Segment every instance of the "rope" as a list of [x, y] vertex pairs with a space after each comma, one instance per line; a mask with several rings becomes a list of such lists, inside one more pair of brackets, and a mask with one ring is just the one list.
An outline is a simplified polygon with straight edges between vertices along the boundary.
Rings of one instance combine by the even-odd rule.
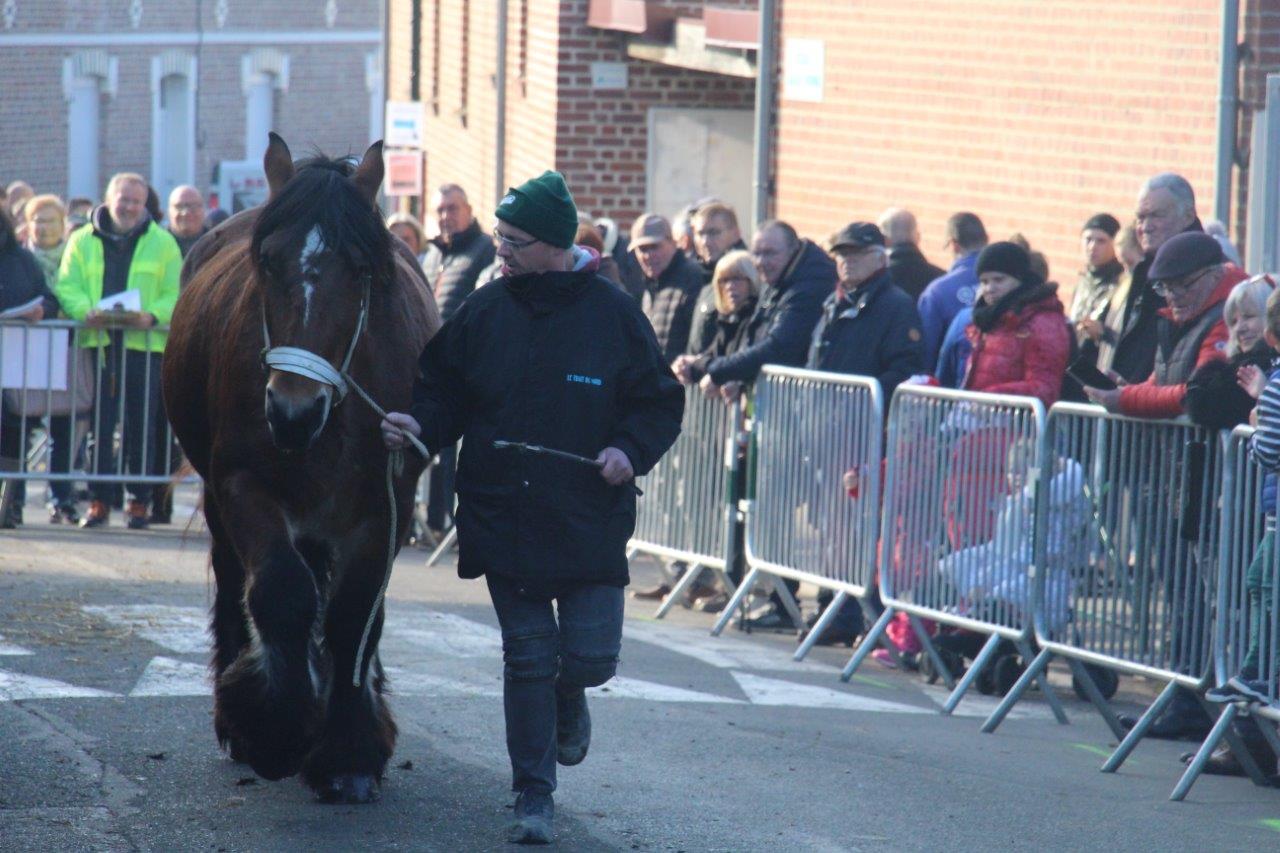
[[[388, 455], [385, 479], [387, 490], [390, 523], [386, 565], [380, 589], [373, 603], [363, 631], [355, 659], [352, 686], [361, 687], [361, 666], [370, 633], [377, 614], [383, 604], [392, 572], [398, 534], [394, 482], [395, 477], [403, 471], [404, 450], [394, 450]], [[387, 414], [350, 375], [344, 373], [345, 380], [357, 394], [380, 418], [385, 419]], [[423, 443], [402, 427], [400, 432], [424, 458], [429, 460], [431, 455]]]

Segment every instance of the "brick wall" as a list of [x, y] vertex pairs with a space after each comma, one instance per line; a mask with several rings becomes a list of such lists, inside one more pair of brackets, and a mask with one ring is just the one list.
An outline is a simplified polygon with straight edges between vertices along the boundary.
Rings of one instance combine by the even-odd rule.
[[778, 112], [777, 213], [810, 236], [823, 236], [850, 219], [874, 217], [890, 204], [910, 207], [920, 218], [925, 253], [945, 267], [941, 246], [946, 216], [963, 208], [980, 214], [995, 239], [1019, 230], [1049, 256], [1052, 275], [1069, 288], [1079, 267], [1079, 226], [1094, 212], [1107, 209], [1123, 220], [1132, 214], [1136, 190], [1145, 177], [1164, 170], [1180, 171], [1194, 183], [1202, 215], [1212, 215], [1219, 43], [1219, 5], [1198, 0], [1087, 0], [1069, 4], [1008, 0], [970, 0], [922, 7], [893, 0], [863, 0], [836, 16], [821, 0], [784, 0], [780, 35], [825, 40], [825, 100], [818, 104], [781, 99]]
[[[174, 45], [169, 43], [96, 45], [86, 48], [9, 45], [3, 35], [57, 37], [59, 33], [126, 35], [130, 40], [156, 33], [195, 33], [197, 8], [202, 9], [205, 33], [329, 30], [324, 19], [324, 0], [274, 0], [270, 4], [231, 0], [224, 27], [218, 28], [213, 3], [190, 0], [144, 0], [138, 28], [133, 28], [128, 3], [102, 3], [97, 0], [18, 0], [15, 27], [0, 34], [0, 182], [23, 178], [40, 190], [64, 194], [67, 180], [67, 109], [61, 82], [63, 60], [78, 50], [101, 50], [118, 60], [118, 89], [114, 97], [102, 97], [100, 115], [100, 170], [103, 183], [114, 172], [128, 170], [150, 175], [152, 119], [151, 59], [171, 49], [198, 56], [197, 129], [194, 173], [198, 186], [208, 190], [215, 163], [244, 157], [245, 100], [241, 85], [241, 58], [257, 45], [235, 44]], [[290, 57], [290, 88], [276, 97], [275, 125], [298, 157], [317, 149], [333, 155], [362, 152], [369, 142], [369, 99], [365, 81], [365, 55], [378, 49], [376, 42], [323, 45], [285, 44], [278, 48]], [[379, 30], [381, 26], [381, 0], [341, 0], [333, 29]]]
[[[752, 81], [731, 79], [626, 58], [623, 36], [586, 27], [587, 0], [509, 0], [506, 184], [516, 184], [549, 168], [563, 170], [582, 210], [615, 216], [625, 225], [644, 208], [648, 108], [653, 106], [750, 107], [754, 90]], [[495, 0], [421, 0], [424, 20], [421, 46], [422, 98], [429, 102], [435, 77], [440, 98], [434, 106], [428, 103], [426, 175], [428, 187], [454, 181], [467, 189], [477, 214], [486, 222], [503, 187], [494, 187], [495, 96], [492, 80], [496, 65]], [[598, 60], [627, 63], [630, 89], [625, 92], [598, 92], [590, 89], [590, 63]], [[391, 56], [402, 56], [411, 0], [392, 0], [394, 24], [390, 39]], [[470, 52], [466, 59], [467, 111], [460, 115], [464, 44]], [[392, 86], [403, 90], [407, 62], [392, 71]], [[461, 35], [465, 17], [467, 37]]]

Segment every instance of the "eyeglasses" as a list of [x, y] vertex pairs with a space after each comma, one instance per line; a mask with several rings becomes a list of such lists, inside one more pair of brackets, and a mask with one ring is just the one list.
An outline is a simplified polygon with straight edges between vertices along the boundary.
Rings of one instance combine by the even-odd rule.
[[1208, 274], [1213, 271], [1213, 267], [1201, 271], [1187, 281], [1176, 284], [1162, 281], [1154, 284], [1153, 289], [1157, 293], [1166, 298], [1184, 296], [1189, 292]]
[[176, 211], [183, 212], [192, 212], [197, 211], [202, 207], [202, 203], [178, 203], [173, 205], [173, 207]]
[[495, 228], [492, 233], [495, 240], [513, 250], [521, 250], [539, 241], [535, 237], [527, 240], [516, 240]]

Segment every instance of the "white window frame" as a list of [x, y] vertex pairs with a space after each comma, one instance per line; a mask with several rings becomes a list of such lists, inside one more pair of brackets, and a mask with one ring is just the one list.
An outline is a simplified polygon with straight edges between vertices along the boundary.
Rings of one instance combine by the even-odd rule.
[[100, 50], [86, 50], [68, 56], [63, 60], [62, 83], [64, 97], [68, 104], [67, 197], [82, 196], [97, 199], [103, 192], [100, 151], [102, 138], [101, 97], [104, 94], [113, 99], [118, 87], [118, 59]]
[[163, 139], [162, 90], [164, 80], [171, 76], [185, 77], [187, 84], [187, 119], [185, 133], [184, 161], [179, 165], [180, 178], [174, 186], [195, 183], [196, 113], [196, 92], [198, 84], [198, 70], [197, 59], [193, 54], [177, 51], [167, 51], [151, 59], [152, 126], [151, 143], [151, 183], [161, 195], [162, 204], [166, 202], [168, 193], [173, 187], [163, 186], [162, 165], [162, 152], [167, 148]]

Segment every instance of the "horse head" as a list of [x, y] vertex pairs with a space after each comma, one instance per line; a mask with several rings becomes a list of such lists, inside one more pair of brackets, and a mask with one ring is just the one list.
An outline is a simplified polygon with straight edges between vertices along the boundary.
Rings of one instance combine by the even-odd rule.
[[357, 166], [349, 159], [313, 158], [294, 164], [284, 139], [273, 133], [263, 162], [271, 193], [254, 226], [250, 250], [263, 312], [264, 358], [268, 371], [265, 393], [266, 417], [275, 445], [285, 451], [302, 451], [310, 447], [321, 433], [332, 409], [346, 393], [345, 374], [366, 322], [370, 297], [392, 280], [394, 262], [390, 236], [374, 201], [384, 173], [381, 141], [370, 146]]

